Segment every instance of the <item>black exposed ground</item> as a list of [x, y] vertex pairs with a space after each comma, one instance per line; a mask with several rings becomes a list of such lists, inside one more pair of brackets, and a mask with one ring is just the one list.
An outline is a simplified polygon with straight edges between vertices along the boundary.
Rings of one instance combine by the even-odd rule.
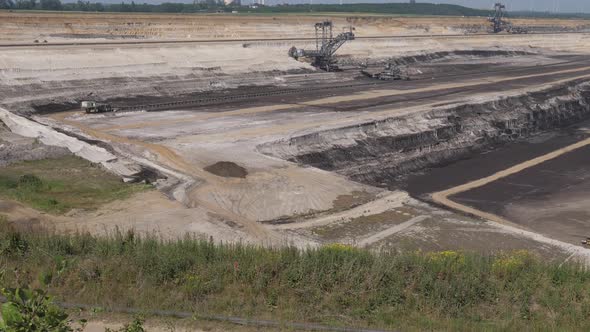
[[[587, 197], [590, 193], [590, 146], [586, 146], [553, 159], [546, 161], [538, 165], [480, 187], [452, 196], [453, 200], [480, 210], [501, 216], [513, 222], [560, 240], [576, 244], [590, 236], [590, 206], [584, 206], [578, 197]], [[509, 212], [515, 208], [521, 212], [517, 214]]]
[[401, 187], [415, 197], [427, 199], [428, 194], [451, 188], [487, 176], [515, 165], [577, 142], [590, 135], [575, 129], [590, 124], [590, 122], [584, 123], [551, 133], [542, 133], [531, 138], [495, 147], [483, 152], [468, 156], [464, 159], [448, 164], [440, 165], [414, 173], [402, 179], [392, 179], [390, 187]]

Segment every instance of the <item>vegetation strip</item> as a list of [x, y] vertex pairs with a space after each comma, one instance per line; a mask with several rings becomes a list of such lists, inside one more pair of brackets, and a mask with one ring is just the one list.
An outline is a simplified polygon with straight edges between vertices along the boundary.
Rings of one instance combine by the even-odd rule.
[[[168, 2], [159, 4], [137, 3], [125, 3], [77, 2], [62, 2], [58, 0], [46, 0], [41, 2], [4, 0], [0, 4], [0, 9], [21, 10], [93, 12], [146, 13], [176, 13], [187, 14], [196, 13], [205, 14], [210, 13], [257, 14], [320, 14], [331, 13], [372, 14], [382, 16], [435, 16], [486, 17], [493, 14], [493, 10], [471, 8], [454, 4], [422, 3], [366, 3], [336, 4], [278, 4], [273, 6], [257, 5], [244, 6], [233, 3], [227, 5], [223, 2], [207, 1], [188, 3], [182, 3]], [[561, 13], [534, 11], [514, 11], [511, 17], [544, 18], [586, 18], [590, 17], [588, 13]]]
[[571, 263], [561, 265], [544, 261], [524, 251], [486, 256], [450, 251], [436, 253], [388, 252], [377, 253], [344, 245], [335, 244], [316, 249], [300, 250], [288, 247], [270, 248], [241, 244], [217, 244], [191, 237], [170, 242], [154, 236], [142, 238], [133, 233], [115, 233], [105, 237], [96, 237], [86, 234], [59, 235], [48, 232], [25, 232], [0, 222], [0, 265], [3, 271], [0, 283], [10, 288], [25, 284], [37, 289], [41, 279], [51, 295], [65, 302], [85, 303], [93, 307], [116, 308], [136, 308], [144, 312], [185, 313], [198, 311], [199, 317], [226, 318], [244, 324], [249, 322], [265, 324], [304, 321], [310, 328], [322, 326], [335, 327], [334, 331], [346, 331], [347, 326], [371, 329], [455, 330], [459, 326], [464, 330], [477, 330], [491, 326], [504, 330], [545, 328], [581, 330], [590, 328], [590, 321], [584, 319], [590, 312], [590, 272], [583, 266]]

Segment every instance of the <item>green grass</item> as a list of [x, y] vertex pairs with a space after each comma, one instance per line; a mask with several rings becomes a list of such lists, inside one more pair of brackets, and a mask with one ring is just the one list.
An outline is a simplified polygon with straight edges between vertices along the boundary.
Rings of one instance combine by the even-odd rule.
[[0, 265], [4, 271], [3, 285], [28, 284], [34, 286], [40, 274], [49, 284], [50, 293], [66, 301], [104, 306], [191, 311], [204, 315], [216, 314], [288, 321], [313, 322], [334, 325], [410, 330], [588, 330], [590, 326], [590, 272], [574, 264], [559, 265], [537, 258], [526, 252], [518, 252], [488, 256], [465, 253], [447, 252], [429, 254], [385, 252], [378, 254], [341, 245], [333, 245], [319, 249], [301, 250], [290, 248], [271, 249], [246, 245], [216, 245], [207, 241], [187, 237], [177, 241], [163, 241], [154, 237], [140, 238], [133, 234], [114, 234], [106, 238], [99, 238], [88, 235], [54, 235], [45, 233], [20, 233], [2, 224], [0, 228]]
[[[134, 193], [147, 189], [149, 186], [138, 184], [125, 184], [119, 178], [104, 171], [101, 167], [77, 157], [71, 156], [55, 159], [49, 159], [33, 161], [27, 161], [0, 168], [0, 197], [19, 201], [39, 210], [56, 214], [62, 214], [74, 209], [92, 210], [108, 202], [127, 198]], [[38, 179], [30, 183], [27, 179]]]

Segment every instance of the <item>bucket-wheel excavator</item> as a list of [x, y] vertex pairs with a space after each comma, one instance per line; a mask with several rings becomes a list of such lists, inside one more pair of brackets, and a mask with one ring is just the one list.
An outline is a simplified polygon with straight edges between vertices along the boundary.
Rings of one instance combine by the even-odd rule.
[[288, 52], [289, 56], [297, 60], [304, 58], [311, 60], [311, 64], [317, 68], [330, 72], [339, 70], [334, 54], [345, 42], [356, 39], [352, 28], [345, 32], [341, 33], [334, 37], [333, 34], [333, 25], [332, 21], [324, 21], [315, 24], [315, 34], [316, 50], [309, 50], [299, 49], [294, 46]]

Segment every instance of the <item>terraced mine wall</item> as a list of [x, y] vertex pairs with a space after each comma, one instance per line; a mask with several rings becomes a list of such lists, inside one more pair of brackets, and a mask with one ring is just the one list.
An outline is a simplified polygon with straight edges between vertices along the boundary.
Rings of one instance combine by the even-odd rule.
[[420, 114], [369, 122], [358, 125], [319, 132], [259, 146], [261, 152], [325, 170], [336, 172], [356, 181], [382, 187], [388, 187], [392, 180], [427, 167], [441, 166], [495, 146], [531, 136], [540, 132], [567, 126], [590, 118], [590, 83], [579, 82], [524, 95], [499, 99], [478, 104], [471, 104], [443, 109], [437, 109]]
[[[449, 33], [460, 31], [464, 25], [483, 27], [489, 26], [484, 18], [470, 17], [423, 17], [411, 18], [363, 16], [354, 15], [346, 16], [339, 15], [334, 17], [324, 16], [279, 15], [275, 16], [263, 15], [210, 15], [114, 13], [12, 13], [0, 11], [0, 28], [4, 33], [0, 40], [8, 40], [17, 42], [49, 39], [75, 38], [80, 39], [209, 39], [260, 38], [297, 38], [314, 36], [314, 23], [330, 18], [339, 27], [354, 25], [359, 33], [366, 35]], [[575, 22], [573, 26], [579, 26], [581, 22]], [[563, 22], [568, 25], [573, 23]]]
[[[389, 63], [391, 63], [402, 66], [429, 63], [435, 63], [441, 61], [457, 59], [491, 58], [494, 57], [512, 57], [534, 55], [538, 53], [516, 50], [505, 50], [483, 49], [469, 49], [465, 50], [442, 51], [420, 54], [414, 54], [395, 57], [387, 56], [373, 56], [369, 62], [371, 64], [378, 64], [383, 65]], [[367, 63], [367, 59], [365, 57], [364, 59], [348, 55], [346, 56], [339, 57], [339, 65], [358, 65], [362, 63]]]
[[[69, 39], [89, 40], [94, 39], [108, 40], [115, 39], [207, 39], [212, 40], [246, 38], [291, 38], [314, 37], [314, 23], [330, 18], [338, 27], [355, 26], [358, 36], [408, 35], [448, 34], [465, 33], [486, 33], [491, 27], [485, 17], [407, 17], [364, 15], [360, 14], [338, 15], [242, 15], [220, 14], [211, 15], [193, 14], [97, 13], [33, 12], [18, 12], [0, 11], [0, 42], [17, 42], [50, 41]], [[590, 27], [586, 20], [546, 19], [511, 19], [515, 25], [527, 27], [531, 32], [558, 32], [587, 31]]]

